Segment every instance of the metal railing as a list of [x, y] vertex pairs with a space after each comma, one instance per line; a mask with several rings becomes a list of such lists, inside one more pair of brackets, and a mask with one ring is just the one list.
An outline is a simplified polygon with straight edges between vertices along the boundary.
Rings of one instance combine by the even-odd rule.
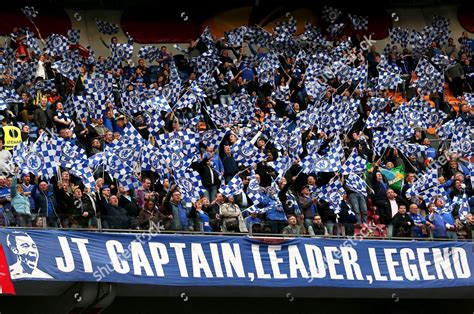
[[186, 230], [181, 231], [165, 230], [161, 228], [163, 226], [159, 223], [157, 224], [150, 220], [148, 228], [132, 228], [128, 229], [116, 228], [103, 228], [102, 219], [105, 217], [97, 217], [97, 226], [91, 227], [66, 227], [62, 226], [56, 227], [49, 227], [47, 221], [47, 217], [37, 217], [37, 221], [41, 219], [40, 226], [14, 226], [4, 227], [7, 229], [52, 230], [89, 232], [108, 233], [128, 233], [137, 234], [150, 233], [156, 235], [189, 235], [212, 236], [236, 236], [256, 238], [294, 239], [295, 238], [317, 238], [345, 240], [349, 239], [358, 241], [361, 240], [376, 240], [399, 241], [424, 241], [451, 242], [456, 241], [469, 242], [473, 242], [474, 236], [474, 230], [471, 230], [471, 239], [457, 239], [428, 237], [424, 238], [412, 237], [399, 237], [393, 236], [389, 238], [385, 236], [380, 236], [363, 234], [345, 235], [324, 235], [294, 234], [257, 233], [252, 232], [252, 228], [247, 232], [234, 232], [216, 231], [208, 232], [204, 231], [203, 224], [199, 222], [199, 229], [194, 231]]

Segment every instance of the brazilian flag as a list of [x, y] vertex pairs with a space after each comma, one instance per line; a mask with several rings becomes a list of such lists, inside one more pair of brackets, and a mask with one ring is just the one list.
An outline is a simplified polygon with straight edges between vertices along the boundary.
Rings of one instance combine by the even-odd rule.
[[[400, 192], [402, 187], [403, 182], [405, 177], [405, 173], [402, 166], [398, 166], [391, 169], [387, 169], [380, 167], [378, 168], [379, 170], [388, 182], [389, 186], [389, 187], [398, 192]], [[367, 163], [367, 170], [369, 174], [373, 171], [371, 163]]]

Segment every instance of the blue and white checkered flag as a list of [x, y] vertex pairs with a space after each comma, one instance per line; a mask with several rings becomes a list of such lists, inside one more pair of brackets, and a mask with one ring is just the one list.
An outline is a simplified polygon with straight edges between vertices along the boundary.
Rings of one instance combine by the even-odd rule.
[[320, 155], [316, 153], [311, 155], [306, 156], [303, 160], [301, 165], [302, 167], [302, 172], [307, 174], [313, 172], [336, 172], [340, 170], [341, 166], [341, 153], [342, 147], [335, 145], [330, 145], [329, 150], [324, 155]]
[[212, 129], [205, 132], [201, 133], [200, 132], [201, 137], [201, 141], [206, 147], [210, 147], [214, 149], [217, 149], [222, 141], [227, 131], [224, 129]]
[[60, 149], [59, 164], [63, 167], [69, 169], [72, 174], [81, 179], [86, 187], [92, 190], [94, 189], [96, 183], [94, 179], [93, 175], [88, 165], [88, 161], [84, 150], [76, 145], [66, 141], [58, 139], [58, 146]]
[[467, 197], [466, 193], [464, 193], [460, 196], [458, 195], [453, 197], [452, 201], [450, 205], [453, 207], [456, 205], [460, 206], [459, 207], [458, 211], [459, 215], [459, 219], [463, 222], [465, 222], [466, 218], [466, 216], [470, 213], [470, 209], [468, 197]]
[[243, 26], [239, 27], [226, 33], [225, 34], [226, 41], [229, 46], [242, 46], [243, 39], [247, 32], [247, 27]]
[[112, 91], [114, 80], [112, 74], [108, 73], [104, 73], [104, 75], [97, 75], [93, 77], [87, 77], [84, 81], [84, 86], [87, 93], [92, 94], [102, 94], [106, 96], [110, 95]]
[[68, 38], [64, 37], [63, 35], [55, 34], [51, 34], [48, 38], [46, 42], [45, 49], [47, 53], [53, 56], [60, 56], [67, 52], [68, 46]]
[[239, 139], [236, 143], [231, 146], [231, 150], [237, 162], [246, 167], [250, 167], [266, 159], [266, 155], [255, 147], [252, 143], [243, 139]]
[[325, 5], [323, 7], [322, 16], [324, 20], [328, 22], [333, 23], [339, 18], [342, 13], [342, 11], [336, 8]]
[[39, 56], [41, 54], [41, 50], [39, 47], [36, 36], [35, 35], [31, 30], [27, 29], [25, 33], [26, 33], [26, 44], [30, 50], [34, 52], [35, 54]]
[[274, 164], [274, 168], [277, 174], [278, 174], [275, 180], [277, 182], [279, 182], [284, 176], [286, 172], [290, 169], [293, 164], [293, 160], [288, 156], [285, 155], [281, 156], [276, 160]]
[[69, 43], [74, 44], [79, 44], [80, 38], [80, 29], [69, 29], [67, 33], [67, 35]]
[[60, 152], [60, 149], [56, 140], [54, 139], [48, 139], [44, 132], [38, 139], [31, 147], [29, 151], [25, 157], [26, 163], [26, 167], [35, 175], [41, 175], [42, 178], [49, 179], [55, 175], [56, 175], [56, 170], [58, 165], [57, 161], [58, 157], [58, 152]]
[[73, 59], [69, 59], [67, 60], [57, 61], [52, 64], [52, 68], [56, 69], [59, 73], [69, 80], [76, 81], [80, 73], [81, 63], [78, 61]]
[[201, 198], [204, 193], [205, 189], [202, 185], [201, 179], [197, 171], [193, 171], [191, 172], [184, 172], [180, 177], [175, 177], [175, 181], [183, 194], [183, 198], [187, 201], [195, 202]]
[[39, 12], [32, 6], [26, 6], [21, 9], [21, 10], [23, 14], [24, 14], [27, 19], [31, 21], [38, 16]]
[[317, 198], [325, 201], [329, 203], [331, 209], [337, 214], [340, 210], [340, 205], [343, 199], [345, 192], [341, 183], [337, 178], [331, 182], [317, 189], [314, 193]]
[[350, 173], [346, 180], [346, 187], [355, 192], [358, 193], [362, 194], [363, 196], [367, 196], [367, 188], [366, 184], [362, 178], [354, 173]]
[[246, 192], [248, 196], [252, 201], [254, 205], [258, 205], [259, 204], [264, 203], [265, 197], [264, 193], [256, 178], [256, 176], [254, 170], [252, 169], [250, 173], [250, 178], [248, 187]]
[[346, 175], [350, 174], [351, 173], [362, 173], [366, 171], [367, 161], [366, 159], [358, 155], [358, 152], [356, 148], [354, 148], [349, 156], [341, 168], [341, 174]]
[[138, 53], [138, 57], [144, 59], [148, 62], [150, 63], [158, 59], [160, 51], [159, 48], [158, 48], [154, 46], [141, 46]]
[[406, 192], [406, 197], [411, 197], [419, 195], [424, 191], [429, 190], [433, 188], [438, 186], [438, 172], [437, 168], [433, 167], [424, 172], [422, 176], [419, 176], [417, 180], [414, 183]]
[[113, 24], [99, 19], [96, 19], [96, 23], [98, 31], [103, 34], [110, 35], [117, 34], [119, 30], [119, 28], [117, 24]]
[[189, 90], [188, 90], [181, 96], [175, 104], [174, 108], [178, 109], [191, 108], [192, 108], [197, 101], [198, 101], [198, 97], [192, 92]]
[[17, 92], [13, 89], [9, 89], [2, 86], [0, 86], [0, 110], [4, 110], [7, 109], [7, 104], [12, 103], [21, 102], [21, 99]]
[[350, 14], [348, 14], [349, 18], [350, 19], [354, 29], [357, 30], [368, 30], [369, 18], [368, 16], [362, 16]]
[[472, 139], [474, 131], [470, 125], [466, 127], [461, 127], [456, 130], [453, 134], [450, 148], [449, 149], [450, 152], [457, 152], [461, 156], [467, 158], [474, 156], [474, 148]]
[[112, 59], [113, 59], [115, 63], [119, 63], [121, 61], [126, 61], [131, 59], [133, 55], [133, 45], [129, 44], [122, 44], [118, 43], [112, 45]]
[[464, 100], [471, 106], [474, 106], [474, 93], [463, 93]]
[[227, 185], [224, 185], [220, 187], [219, 192], [223, 194], [226, 197], [233, 196], [239, 194], [243, 192], [243, 183], [241, 178], [240, 178], [239, 174], [236, 174], [228, 183]]

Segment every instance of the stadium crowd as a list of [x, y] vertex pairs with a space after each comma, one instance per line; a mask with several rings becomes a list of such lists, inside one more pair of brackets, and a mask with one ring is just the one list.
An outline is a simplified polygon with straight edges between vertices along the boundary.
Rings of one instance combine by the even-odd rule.
[[[471, 239], [474, 222], [473, 173], [471, 139], [474, 108], [472, 59], [467, 32], [457, 40], [440, 34], [446, 30], [437, 24], [413, 42], [398, 41], [392, 32], [392, 43], [381, 53], [372, 45], [365, 51], [358, 35], [349, 37], [332, 33], [328, 42], [320, 30], [307, 23], [304, 36], [294, 36], [294, 20], [279, 25], [272, 34], [258, 28], [240, 28], [219, 39], [211, 36], [208, 29], [186, 48], [176, 47], [182, 53], [172, 56], [165, 47], [140, 49], [137, 65], [130, 62], [129, 44], [121, 44], [112, 36], [109, 56], [95, 57], [90, 47], [84, 48], [69, 37], [65, 50], [56, 50], [53, 40], [48, 40], [42, 52], [33, 46], [25, 29], [14, 30], [5, 49], [0, 49], [1, 83], [0, 198], [0, 225], [5, 226], [69, 228], [138, 229], [146, 230], [154, 226], [170, 231], [245, 232], [296, 235], [348, 236], [358, 233], [388, 237]], [[68, 157], [88, 161], [85, 170], [60, 155], [50, 166], [42, 164], [53, 142], [69, 148], [61, 152], [79, 152]], [[22, 143], [9, 150], [4, 149], [8, 126], [19, 126]], [[77, 76], [56, 65], [68, 60], [77, 65]], [[106, 89], [94, 85], [100, 77]], [[145, 160], [155, 155], [156, 163]]]

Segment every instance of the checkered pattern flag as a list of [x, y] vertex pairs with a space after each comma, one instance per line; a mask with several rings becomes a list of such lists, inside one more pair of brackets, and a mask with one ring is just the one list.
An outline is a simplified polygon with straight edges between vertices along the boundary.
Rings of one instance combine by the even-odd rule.
[[96, 182], [95, 181], [92, 173], [88, 165], [88, 161], [84, 150], [76, 145], [70, 143], [61, 139], [58, 139], [57, 142], [60, 149], [59, 164], [63, 167], [69, 169], [71, 173], [81, 179], [86, 187], [93, 190], [95, 187]]
[[141, 46], [138, 53], [138, 57], [144, 59], [148, 62], [150, 63], [154, 61], [159, 58], [158, 57], [160, 52], [159, 48], [158, 48], [154, 46]]
[[450, 204], [452, 209], [456, 204], [459, 208], [458, 207], [459, 219], [463, 222], [465, 222], [466, 218], [466, 217], [470, 212], [470, 207], [468, 198], [465, 192], [460, 196], [458, 195], [453, 197], [451, 204]]
[[64, 54], [67, 51], [68, 47], [68, 38], [58, 34], [51, 34], [48, 38], [46, 42], [45, 49], [48, 54], [55, 56], [55, 55], [59, 56]]
[[13, 162], [18, 166], [21, 173], [25, 174], [31, 172], [33, 172], [29, 169], [28, 165], [29, 165], [26, 158], [30, 149], [30, 146], [28, 142], [21, 142], [21, 143], [13, 147], [12, 156]]
[[306, 156], [302, 161], [302, 172], [308, 174], [314, 172], [336, 172], [340, 170], [341, 166], [340, 155], [340, 151], [339, 147], [335, 147], [335, 145], [331, 145], [329, 149], [324, 155], [320, 155], [316, 153]]
[[406, 197], [411, 197], [415, 196], [420, 195], [421, 192], [438, 186], [438, 169], [435, 167], [431, 168], [430, 168], [425, 172], [424, 172], [422, 176], [418, 177], [418, 178], [414, 183], [406, 192]]
[[473, 130], [471, 126], [461, 127], [457, 128], [452, 137], [451, 145], [449, 149], [452, 152], [457, 152], [461, 156], [467, 158], [474, 156], [474, 150], [473, 143], [472, 139], [474, 134]]
[[466, 101], [469, 106], [474, 106], [474, 93], [463, 93], [464, 101]]
[[31, 30], [27, 29], [26, 32], [26, 44], [30, 50], [34, 52], [35, 54], [39, 56], [41, 54], [41, 50], [38, 45], [37, 39], [35, 35]]
[[340, 16], [343, 13], [339, 9], [325, 5], [323, 7], [322, 16], [325, 21], [332, 23], [336, 21]]
[[67, 60], [57, 61], [52, 64], [52, 68], [56, 69], [59, 73], [69, 80], [76, 81], [80, 73], [81, 63], [76, 60], [71, 59]]
[[229, 46], [242, 46], [243, 39], [247, 32], [247, 27], [243, 26], [240, 27], [235, 29], [229, 32], [225, 33], [225, 37], [226, 41]]
[[350, 19], [354, 29], [357, 30], [368, 30], [369, 18], [368, 16], [362, 16], [350, 14], [348, 14], [349, 18]]
[[314, 192], [315, 196], [316, 197], [325, 201], [329, 203], [331, 209], [336, 213], [338, 213], [340, 209], [340, 205], [343, 199], [345, 192], [341, 183], [337, 178], [334, 181], [319, 188]]
[[259, 184], [256, 177], [255, 172], [253, 169], [251, 169], [250, 176], [249, 184], [246, 192], [248, 196], [252, 201], [254, 205], [258, 205], [259, 204], [264, 203], [265, 198], [264, 193], [262, 188]]
[[6, 110], [9, 103], [12, 103], [21, 102], [21, 99], [17, 92], [13, 89], [6, 89], [5, 87], [1, 86], [0, 87], [0, 110]]
[[227, 131], [224, 129], [212, 129], [205, 132], [200, 133], [201, 137], [201, 141], [206, 147], [210, 147], [214, 149], [218, 148], [225, 135]]
[[37, 62], [20, 62], [22, 63], [15, 62], [13, 65], [12, 71], [12, 75], [15, 79], [17, 81], [20, 83], [32, 82], [35, 78], [36, 70], [37, 66]]
[[133, 175], [133, 169], [123, 162], [121, 158], [115, 154], [109, 152], [106, 156], [106, 161], [105, 165], [108, 173], [120, 183], [118, 184], [128, 189], [134, 189], [140, 186], [136, 179]]
[[71, 107], [68, 102], [65, 108], [68, 111], [74, 111], [77, 117], [82, 118], [86, 117], [89, 118], [102, 118], [105, 113], [106, 109], [105, 105], [106, 105], [107, 98], [103, 95], [99, 96], [99, 95], [80, 95], [76, 96], [71, 96]]
[[113, 92], [112, 91], [114, 80], [112, 74], [108, 73], [104, 73], [103, 75], [99, 75], [92, 77], [87, 77], [84, 81], [84, 85], [86, 93], [90, 94], [109, 95]]
[[198, 133], [193, 132], [189, 130], [174, 132], [156, 135], [156, 143], [160, 148], [171, 147], [173, 151], [177, 151], [181, 152], [186, 156], [191, 156], [199, 154], [198, 147], [199, 140], [200, 138]]
[[117, 43], [112, 45], [112, 59], [117, 63], [124, 60], [126, 61], [131, 59], [133, 55], [133, 45], [129, 44], [121, 44]]
[[165, 174], [165, 169], [167, 173], [166, 165], [164, 162], [165, 158], [161, 155], [160, 150], [152, 145], [148, 141], [143, 147], [141, 158], [141, 168], [144, 170], [150, 170], [158, 173], [162, 178]]
[[119, 28], [117, 24], [113, 24], [99, 19], [96, 19], [96, 23], [98, 31], [102, 34], [109, 35], [117, 34], [119, 30]]
[[450, 25], [450, 21], [449, 18], [447, 18], [439, 16], [433, 16], [432, 21], [432, 26], [437, 29], [443, 30], [444, 29], [449, 29]]
[[37, 17], [39, 13], [33, 6], [26, 6], [21, 9], [22, 12], [28, 20], [32, 21], [32, 19]]
[[380, 90], [383, 89], [396, 89], [398, 85], [402, 82], [400, 77], [400, 73], [396, 72], [387, 71], [382, 69], [379, 69], [379, 74], [376, 89]]
[[27, 166], [31, 171], [35, 175], [41, 175], [45, 179], [49, 179], [55, 175], [56, 175], [58, 152], [60, 152], [60, 147], [58, 146], [58, 142], [54, 139], [48, 139], [45, 135], [41, 135], [35, 143], [31, 147], [25, 158], [27, 162]]
[[242, 180], [239, 175], [240, 174], [236, 174], [228, 183], [227, 185], [224, 185], [220, 187], [219, 192], [223, 194], [226, 197], [232, 196], [243, 193], [243, 184]]
[[69, 29], [67, 33], [67, 35], [69, 43], [74, 44], [79, 44], [80, 38], [80, 29]]
[[237, 162], [246, 167], [250, 167], [266, 159], [266, 155], [255, 147], [252, 143], [244, 139], [239, 139], [236, 143], [231, 146], [231, 150]]
[[197, 101], [198, 101], [198, 97], [192, 92], [193, 91], [187, 90], [178, 100], [175, 104], [174, 108], [178, 110], [181, 109], [188, 108], [192, 108]]
[[343, 30], [346, 25], [345, 23], [335, 23], [337, 24], [332, 24], [328, 27], [328, 31], [331, 37], [335, 37], [339, 35]]
[[341, 168], [341, 174], [346, 175], [350, 174], [351, 173], [362, 173], [366, 171], [367, 161], [366, 159], [358, 155], [358, 152], [356, 148], [354, 148], [349, 156]]
[[288, 156], [287, 155], [283, 155], [278, 158], [275, 162], [273, 167], [278, 175], [275, 181], [278, 182], [283, 178], [285, 174], [291, 167], [293, 163], [292, 159]]
[[195, 202], [201, 198], [204, 193], [205, 189], [202, 185], [201, 179], [197, 171], [193, 171], [191, 172], [186, 172], [181, 176], [174, 178], [180, 190], [183, 194], [183, 198], [187, 201]]
[[367, 195], [367, 189], [366, 184], [362, 178], [360, 176], [353, 173], [350, 173], [345, 182], [346, 183], [346, 187], [353, 191], [357, 193], [359, 193], [366, 197]]

